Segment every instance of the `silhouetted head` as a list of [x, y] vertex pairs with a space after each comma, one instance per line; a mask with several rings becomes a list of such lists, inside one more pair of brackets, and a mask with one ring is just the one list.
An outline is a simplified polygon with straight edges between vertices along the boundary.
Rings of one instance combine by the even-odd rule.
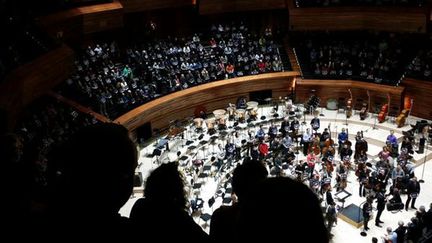
[[133, 188], [133, 184], [134, 172], [137, 165], [137, 148], [129, 137], [128, 130], [124, 127], [120, 125], [112, 123], [104, 123], [86, 127], [79, 131], [58, 151], [54, 155], [54, 159], [50, 162], [49, 167], [51, 178], [50, 185], [54, 186], [54, 193], [55, 200], [60, 200], [60, 207], [70, 207], [76, 210], [86, 210], [92, 213], [104, 212], [108, 214], [108, 211], [117, 213], [120, 208], [126, 203], [130, 196]]
[[152, 202], [179, 207], [179, 208], [186, 209], [187, 205], [187, 201], [186, 194], [184, 188], [185, 184], [184, 180], [183, 175], [179, 172], [177, 163], [173, 162], [169, 162], [171, 163], [162, 164], [151, 173], [147, 179], [145, 188], [144, 192], [145, 198]]
[[262, 181], [268, 176], [268, 172], [262, 163], [258, 161], [254, 161], [250, 160], [250, 161], [245, 160], [242, 164], [237, 166], [234, 170], [233, 174], [232, 183], [233, 192], [235, 193], [239, 200], [242, 200], [258, 183]]
[[[279, 177], [275, 178], [268, 178], [258, 185], [253, 194], [245, 203], [240, 217], [239, 240], [243, 241], [254, 240], [263, 240], [266, 242], [281, 242], [285, 241], [294, 242], [303, 242], [326, 243], [329, 241], [327, 231], [325, 227], [322, 212], [317, 198], [311, 190], [305, 185], [286, 177]], [[305, 230], [310, 232], [305, 234]]]

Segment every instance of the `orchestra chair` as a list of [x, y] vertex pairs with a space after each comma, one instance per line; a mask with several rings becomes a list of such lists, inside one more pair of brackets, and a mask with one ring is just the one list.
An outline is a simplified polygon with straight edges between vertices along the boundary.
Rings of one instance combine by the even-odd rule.
[[215, 198], [213, 195], [208, 201], [208, 205], [210, 209], [211, 208], [213, 212], [213, 207], [213, 206], [215, 202]]
[[[161, 155], [162, 151], [159, 149], [157, 148], [153, 150], [152, 154], [152, 163], [156, 163], [159, 164], [159, 158]], [[154, 161], [153, 159], [154, 157], [155, 159]]]
[[205, 222], [203, 226], [203, 228], [207, 228], [209, 225], [208, 226], [208, 222], [211, 218], [211, 215], [207, 213], [204, 213], [200, 215], [200, 219], [201, 219]]

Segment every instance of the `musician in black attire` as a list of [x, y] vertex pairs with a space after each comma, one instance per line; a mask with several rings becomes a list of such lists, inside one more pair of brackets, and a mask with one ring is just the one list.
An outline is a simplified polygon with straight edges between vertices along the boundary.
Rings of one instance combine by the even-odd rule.
[[289, 131], [290, 129], [290, 124], [287, 116], [282, 122], [281, 125], [280, 131], [282, 134], [284, 138]]
[[379, 227], [383, 227], [379, 224], [384, 222], [380, 220], [380, 217], [385, 208], [386, 203], [385, 190], [386, 189], [380, 189], [376, 195], [377, 205], [377, 214], [375, 220], [375, 225]]
[[354, 157], [354, 161], [357, 162], [359, 161], [361, 155], [361, 151], [366, 152], [368, 151], [368, 144], [366, 140], [365, 140], [363, 136], [363, 132], [357, 132], [357, 134], [355, 138], [356, 139]]
[[344, 144], [342, 148], [341, 148], [339, 153], [341, 160], [345, 157], [351, 157], [351, 156], [353, 152], [351, 148], [348, 144]]
[[405, 210], [408, 211], [408, 207], [411, 200], [412, 200], [411, 204], [411, 208], [413, 209], [417, 209], [415, 206], [415, 202], [417, 197], [418, 197], [420, 190], [420, 183], [418, 182], [416, 177], [413, 177], [409, 182], [408, 184], [407, 193], [408, 198], [405, 204]]
[[278, 130], [276, 125], [272, 122], [269, 128], [268, 133], [270, 139], [269, 144], [270, 148], [274, 147], [272, 145], [272, 143], [273, 141], [277, 135]]
[[313, 131], [314, 129], [315, 133], [317, 133], [317, 131], [320, 127], [320, 121], [318, 117], [316, 116], [311, 120], [310, 124]]
[[363, 217], [364, 229], [365, 231], [369, 230], [368, 223], [369, 220], [372, 215], [372, 198], [368, 197], [366, 202], [364, 204], [362, 208]]
[[324, 143], [329, 137], [330, 139], [330, 133], [328, 132], [328, 128], [325, 128], [320, 137], [320, 143]]
[[298, 130], [300, 126], [300, 124], [297, 118], [295, 118], [293, 122], [292, 122], [290, 126], [290, 130], [294, 132], [297, 131], [298, 131]]
[[401, 149], [404, 148], [406, 148], [409, 154], [413, 154], [414, 153], [412, 143], [409, 137], [404, 135], [403, 140], [401, 144]]

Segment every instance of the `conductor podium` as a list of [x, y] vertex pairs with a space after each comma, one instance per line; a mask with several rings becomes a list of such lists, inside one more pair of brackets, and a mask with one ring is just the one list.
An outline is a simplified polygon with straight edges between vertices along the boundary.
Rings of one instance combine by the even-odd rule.
[[342, 202], [342, 206], [338, 213], [338, 217], [344, 221], [356, 227], [357, 228], [361, 227], [363, 224], [363, 216], [361, 207], [358, 206], [354, 204], [351, 204], [346, 207], [344, 207], [345, 200], [352, 195], [352, 194], [344, 190], [341, 190], [335, 194], [336, 199], [340, 202]]

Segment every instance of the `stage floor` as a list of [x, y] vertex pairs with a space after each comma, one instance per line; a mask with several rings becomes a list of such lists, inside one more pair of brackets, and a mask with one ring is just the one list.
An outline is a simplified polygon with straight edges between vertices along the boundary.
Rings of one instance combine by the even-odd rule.
[[[375, 114], [371, 114], [362, 122], [357, 113], [348, 119], [344, 119], [346, 114], [324, 109], [318, 111], [324, 116], [319, 116], [321, 123], [320, 133], [326, 127], [330, 127], [332, 138], [337, 141], [336, 134], [340, 132], [342, 128], [348, 128], [349, 136], [354, 145], [354, 137], [357, 131], [362, 131], [369, 145], [368, 158], [374, 161], [385, 142], [390, 130], [394, 130], [399, 140], [402, 136], [402, 132], [411, 129], [410, 125], [421, 119], [410, 116], [407, 120], [406, 125], [398, 129], [395, 124], [389, 120], [383, 123], [377, 123]], [[200, 139], [198, 134], [193, 131], [191, 123], [184, 133], [184, 139], [174, 138], [169, 141], [170, 151], [162, 151], [161, 155], [151, 157], [158, 140], [155, 140], [140, 150], [139, 165], [137, 169], [142, 175], [145, 180], [149, 173], [161, 163], [177, 160], [181, 157], [186, 156], [187, 160], [180, 162], [184, 164], [193, 159], [203, 159], [206, 164], [217, 149], [217, 143], [225, 144], [225, 140], [215, 139], [216, 145], [209, 144], [210, 137], [207, 133]], [[402, 220], [407, 224], [416, 211], [412, 209], [395, 213], [384, 211], [380, 219], [385, 222], [382, 228], [376, 227], [373, 219], [369, 223], [370, 229], [366, 237], [359, 235], [363, 227], [357, 228], [339, 219], [337, 224], [332, 231], [334, 236], [331, 242], [344, 243], [371, 242], [371, 238], [374, 236], [379, 238], [385, 234], [386, 227], [396, 228], [398, 221]], [[416, 176], [421, 179], [423, 167], [425, 183], [421, 184], [422, 189], [416, 203], [416, 207], [423, 205], [428, 209], [432, 199], [432, 149], [429, 145], [423, 154], [414, 154], [414, 161], [417, 166], [415, 170]], [[190, 186], [191, 197], [198, 192], [205, 203], [201, 213], [211, 213], [216, 209], [223, 203], [222, 197], [217, 197], [213, 207], [209, 208], [207, 202], [211, 197], [215, 195], [218, 188], [219, 179], [211, 177], [201, 179], [202, 185], [198, 191]], [[359, 185], [353, 171], [348, 176], [349, 183], [346, 190], [353, 195], [348, 197], [343, 205], [347, 206], [351, 204], [358, 205], [365, 201], [365, 197], [359, 197], [358, 189]], [[123, 216], [128, 216], [133, 204], [142, 194], [142, 188], [135, 188], [135, 195], [124, 206], [120, 212]], [[273, 117], [269, 107], [260, 107], [258, 111], [258, 117], [264, 116]], [[310, 127], [310, 120], [313, 116], [308, 115], [298, 121], [306, 121], [307, 125], [300, 128], [300, 130]], [[194, 219], [209, 233], [209, 227], [196, 215]], [[240, 124], [242, 131], [253, 130], [254, 135], [258, 127], [247, 127], [247, 124]], [[270, 122], [262, 123], [267, 133]], [[303, 153], [299, 153], [296, 159], [300, 160], [304, 159]], [[282, 117], [282, 111], [280, 106], [278, 117]], [[208, 141], [205, 145], [201, 145], [199, 141]], [[402, 201], [406, 201], [406, 195], [402, 195]], [[190, 145], [198, 148], [189, 150]], [[228, 122], [228, 127], [233, 126], [232, 122]], [[187, 145], [187, 141], [194, 142]], [[252, 122], [255, 124], [262, 121]], [[332, 185], [336, 184], [333, 180]], [[425, 166], [422, 165], [425, 160]]]

